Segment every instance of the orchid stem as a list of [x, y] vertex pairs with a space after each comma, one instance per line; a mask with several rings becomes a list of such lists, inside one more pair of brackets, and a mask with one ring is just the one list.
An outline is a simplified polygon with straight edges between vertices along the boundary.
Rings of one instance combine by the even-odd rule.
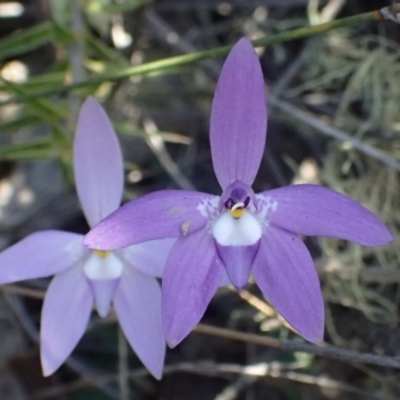
[[[219, 337], [232, 340], [251, 343], [262, 346], [275, 348], [290, 351], [300, 351], [324, 357], [331, 358], [353, 363], [361, 363], [375, 365], [400, 369], [400, 359], [393, 357], [368, 353], [362, 353], [355, 351], [327, 345], [319, 346], [303, 342], [288, 340], [281, 340], [264, 336], [257, 334], [253, 334], [226, 329], [204, 324], [199, 324], [195, 327], [194, 332], [201, 334]], [[44, 291], [36, 290], [20, 287], [16, 285], [5, 285], [0, 288], [3, 291], [26, 297], [35, 298], [44, 298]], [[110, 319], [106, 322], [113, 322], [115, 319]]]
[[120, 395], [120, 400], [130, 400], [129, 387], [129, 381], [128, 374], [129, 376], [128, 353], [128, 344], [123, 332], [121, 328], [118, 328], [118, 346], [119, 370], [118, 379]]
[[393, 368], [400, 369], [400, 359], [388, 356], [378, 355], [367, 353], [362, 353], [352, 350], [345, 349], [334, 346], [326, 345], [319, 346], [308, 343], [290, 340], [281, 340], [264, 336], [236, 331], [212, 326], [204, 324], [198, 324], [194, 330], [197, 333], [213, 336], [221, 337], [228, 339], [251, 343], [262, 346], [277, 348], [282, 350], [303, 352], [313, 354], [324, 357], [341, 360], [346, 362], [357, 363], [362, 363]]
[[[38, 97], [71, 92], [74, 90], [92, 86], [96, 86], [107, 81], [115, 81], [141, 75], [145, 75], [175, 68], [226, 55], [233, 46], [224, 46], [216, 48], [172, 57], [150, 62], [137, 66], [126, 68], [112, 74], [99, 74], [98, 76], [79, 82], [75, 82], [68, 85], [57, 86], [32, 92], [28, 94], [18, 95], [1, 102], [0, 107], [7, 104], [21, 102]], [[257, 39], [252, 41], [253, 47], [267, 47], [276, 44], [307, 37], [323, 33], [340, 28], [348, 27], [374, 21], [389, 19], [395, 13], [400, 12], [400, 4], [392, 7], [360, 14], [332, 21], [317, 25], [300, 28]]]

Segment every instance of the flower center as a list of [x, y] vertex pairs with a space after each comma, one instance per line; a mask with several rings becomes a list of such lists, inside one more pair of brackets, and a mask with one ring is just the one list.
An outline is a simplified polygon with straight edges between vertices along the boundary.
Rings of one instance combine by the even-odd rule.
[[212, 233], [216, 241], [223, 246], [247, 246], [255, 244], [261, 237], [262, 233], [262, 229], [260, 224], [257, 219], [253, 216], [251, 212], [244, 212], [242, 216], [238, 218], [236, 218], [229, 212], [224, 212], [214, 220], [212, 227]]
[[227, 211], [236, 219], [237, 219], [243, 216], [243, 215], [246, 211], [245, 207], [244, 209], [244, 203], [242, 202], [238, 202], [240, 203], [236, 203], [230, 210]]
[[236, 202], [231, 198], [230, 198], [226, 201], [224, 205], [225, 207], [233, 218], [238, 219], [242, 217], [245, 213], [246, 209], [250, 202], [250, 197], [246, 197], [245, 201], [243, 203], [242, 201]]
[[110, 251], [98, 250], [94, 250], [94, 252], [97, 256], [101, 258], [105, 258], [111, 253]]
[[84, 272], [87, 278], [94, 280], [99, 280], [116, 279], [120, 277], [123, 271], [124, 267], [123, 263], [120, 259], [114, 252], [108, 251], [94, 250], [89, 256], [85, 263], [83, 267]]

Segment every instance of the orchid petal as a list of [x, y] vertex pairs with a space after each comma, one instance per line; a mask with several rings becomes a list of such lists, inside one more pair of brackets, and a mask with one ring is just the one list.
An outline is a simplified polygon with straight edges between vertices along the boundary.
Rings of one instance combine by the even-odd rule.
[[296, 185], [268, 191], [256, 196], [273, 202], [275, 206], [267, 216], [271, 224], [297, 234], [313, 236], [318, 235], [349, 240], [362, 245], [371, 246], [377, 246], [387, 244], [393, 240], [393, 236], [387, 227], [371, 212], [350, 198], [327, 188], [315, 185], [303, 184], [305, 185]]
[[91, 227], [118, 208], [121, 202], [124, 178], [123, 169], [123, 159], [118, 139], [106, 114], [96, 99], [89, 97], [83, 105], [79, 116], [75, 135], [73, 156], [76, 185], [78, 194], [86, 219]]
[[175, 238], [168, 238], [166, 239], [162, 239], [149, 241], [127, 247], [118, 251], [121, 257], [129, 264], [133, 267], [148, 275], [161, 278], [163, 274], [166, 262], [169, 254], [177, 239]]
[[90, 287], [80, 265], [78, 265], [55, 276], [48, 288], [44, 302], [42, 311], [41, 324], [41, 359], [43, 372], [45, 376], [49, 376], [58, 369], [71, 353], [84, 333], [90, 317], [93, 303], [93, 298]]
[[87, 279], [91, 287], [97, 311], [100, 317], [104, 318], [108, 315], [111, 305], [112, 299], [114, 295], [117, 284], [119, 282], [119, 278], [117, 279]]
[[84, 244], [92, 249], [111, 250], [151, 240], [184, 236], [201, 228], [206, 224], [209, 218], [208, 211], [218, 207], [218, 197], [198, 192], [173, 190], [168, 190], [151, 193], [127, 203], [101, 222], [87, 234], [84, 240]]
[[163, 316], [163, 323], [168, 345], [173, 348], [186, 337], [202, 317], [207, 307], [223, 278], [224, 269], [216, 251], [213, 238], [207, 229], [202, 229], [187, 236], [178, 239], [169, 256], [165, 270], [162, 288], [163, 298], [162, 308]]
[[23, 280], [39, 278], [50, 276], [61, 272], [75, 264], [88, 251], [82, 244], [83, 236], [68, 232], [48, 230], [32, 234], [21, 241], [0, 253], [0, 284], [10, 283]]
[[155, 278], [150, 277], [135, 269], [129, 267], [125, 269], [115, 292], [114, 301], [114, 306], [123, 331], [128, 341], [142, 362], [155, 378], [161, 379], [166, 349], [166, 346], [161, 317], [161, 289]]
[[223, 275], [220, 283], [220, 287], [225, 287], [230, 285], [231, 283], [231, 282], [227, 274], [226, 269], [224, 269]]
[[248, 281], [252, 264], [259, 247], [259, 242], [253, 245], [243, 246], [225, 246], [219, 245], [217, 241], [215, 241], [219, 257], [220, 257], [224, 265], [230, 281], [237, 289], [241, 289], [246, 286]]
[[259, 168], [265, 145], [267, 124], [267, 109], [263, 76], [259, 60], [250, 42], [246, 39], [241, 39], [233, 48], [227, 58], [219, 78], [212, 106], [210, 129], [210, 135], [212, 158], [215, 172], [220, 185], [224, 189], [235, 180], [239, 180], [249, 185], [252, 184]]
[[323, 341], [324, 319], [324, 305], [316, 269], [307, 248], [297, 236], [276, 228], [269, 227], [262, 237], [259, 250], [253, 263], [252, 272], [257, 283], [264, 295], [277, 310], [296, 331], [308, 341], [318, 343]]

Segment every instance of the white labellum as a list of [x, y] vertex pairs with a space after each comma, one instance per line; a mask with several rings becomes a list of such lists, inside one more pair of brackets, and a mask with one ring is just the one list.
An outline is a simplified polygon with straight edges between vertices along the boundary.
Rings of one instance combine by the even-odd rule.
[[246, 211], [240, 218], [234, 218], [227, 212], [222, 213], [213, 223], [212, 228], [212, 232], [215, 239], [221, 246], [247, 246], [255, 244], [261, 237], [262, 233], [262, 229], [260, 224], [258, 221], [250, 212]]
[[93, 252], [92, 252], [83, 267], [84, 272], [89, 279], [97, 280], [112, 279], [116, 279], [120, 277], [124, 268], [124, 266], [122, 262], [116, 255], [111, 252], [105, 256], [100, 256]]

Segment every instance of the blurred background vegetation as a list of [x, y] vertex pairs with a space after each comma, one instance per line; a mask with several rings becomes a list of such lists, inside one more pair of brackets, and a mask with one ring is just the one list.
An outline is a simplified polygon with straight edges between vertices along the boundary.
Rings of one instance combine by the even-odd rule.
[[[0, 0], [0, 250], [40, 229], [62, 229], [85, 233], [88, 229], [81, 212], [73, 185], [71, 147], [77, 114], [82, 101], [90, 94], [101, 100], [113, 121], [123, 148], [126, 172], [125, 200], [159, 189], [190, 188], [217, 194], [221, 193], [213, 172], [208, 139], [208, 123], [212, 97], [223, 60], [221, 56], [175, 68], [162, 64], [150, 73], [139, 66], [173, 56], [231, 45], [243, 35], [252, 40], [297, 28], [311, 26], [389, 6], [388, 0]], [[258, 191], [295, 183], [315, 183], [325, 185], [353, 197], [379, 215], [398, 237], [400, 226], [400, 27], [394, 21], [373, 21], [306, 38], [288, 41], [258, 49], [269, 93], [269, 119], [267, 149], [254, 187]], [[89, 330], [65, 366], [50, 378], [42, 379], [38, 354], [38, 334], [41, 305], [47, 279], [0, 287], [0, 399], [89, 399], [258, 400], [373, 399], [394, 400], [400, 398], [400, 371], [332, 360], [298, 352], [286, 352], [194, 333], [167, 355], [164, 379], [157, 383], [144, 371], [117, 328], [113, 316], [102, 321], [94, 314]], [[382, 248], [364, 248], [344, 241], [309, 238], [305, 241], [314, 257], [323, 286], [327, 315], [326, 342], [358, 351], [400, 356], [399, 308], [400, 300], [400, 271], [398, 242]], [[266, 302], [252, 282], [241, 294], [225, 288], [218, 293], [204, 317], [204, 322], [229, 329], [283, 339], [300, 340]]]

